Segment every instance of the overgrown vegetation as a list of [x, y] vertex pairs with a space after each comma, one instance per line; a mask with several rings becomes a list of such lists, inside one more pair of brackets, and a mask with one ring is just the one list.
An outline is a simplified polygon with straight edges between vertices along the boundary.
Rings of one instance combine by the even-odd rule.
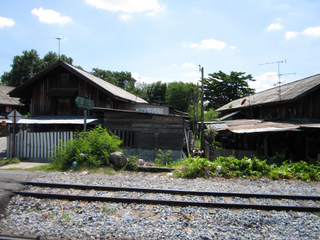
[[59, 169], [70, 169], [72, 165], [74, 168], [79, 167], [90, 167], [97, 168], [101, 166], [108, 166], [110, 153], [121, 150], [119, 147], [122, 141], [116, 136], [110, 133], [105, 129], [100, 126], [93, 129], [86, 132], [78, 132], [77, 136], [65, 143], [61, 142], [60, 144], [61, 146], [55, 151], [53, 156], [51, 160], [53, 166]]
[[199, 157], [195, 158], [188, 158], [181, 161], [175, 165], [178, 170], [175, 172], [175, 176], [187, 178], [208, 177], [219, 176], [229, 178], [236, 177], [249, 178], [247, 177], [255, 178], [268, 177], [272, 179], [298, 179], [306, 181], [317, 180], [315, 181], [320, 181], [320, 162], [311, 159], [307, 162], [303, 161], [296, 162], [288, 161], [279, 162], [269, 165], [266, 159], [262, 160], [256, 157], [237, 159], [234, 156], [224, 157], [219, 156], [215, 161], [209, 161], [208, 159]]

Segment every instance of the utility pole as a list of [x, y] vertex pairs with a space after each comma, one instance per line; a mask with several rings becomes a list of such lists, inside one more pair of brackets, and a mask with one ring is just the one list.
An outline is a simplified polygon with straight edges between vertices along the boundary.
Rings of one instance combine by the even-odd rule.
[[201, 150], [204, 149], [204, 118], [204, 109], [203, 105], [204, 101], [204, 90], [203, 92], [204, 84], [204, 68], [199, 65], [199, 70], [201, 73], [201, 123], [200, 127], [201, 141]]

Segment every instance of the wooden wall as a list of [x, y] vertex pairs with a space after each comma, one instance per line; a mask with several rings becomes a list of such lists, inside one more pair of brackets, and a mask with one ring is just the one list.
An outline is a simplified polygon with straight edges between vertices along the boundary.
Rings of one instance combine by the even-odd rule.
[[170, 116], [165, 116], [149, 114], [129, 112], [119, 111], [105, 111], [104, 116], [104, 127], [109, 130], [114, 131], [120, 131], [118, 130], [126, 131], [134, 133], [135, 138], [134, 142], [134, 146], [130, 147], [152, 150], [156, 149], [154, 148], [165, 150], [182, 150], [183, 146], [184, 132], [184, 120], [182, 117]]
[[[78, 96], [83, 97], [87, 96], [94, 101], [95, 107], [104, 107], [102, 108], [117, 106], [117, 102], [105, 93], [101, 91], [97, 88], [89, 84], [75, 75], [63, 68], [60, 66], [45, 75], [35, 83], [32, 87], [32, 93], [31, 112], [32, 116], [47, 115], [71, 115], [76, 116], [83, 115], [83, 109], [79, 109], [75, 104], [75, 100]], [[71, 96], [47, 96], [48, 91], [53, 88], [75, 88], [78, 90]], [[69, 72], [69, 81], [65, 82], [61, 81], [61, 76]]]

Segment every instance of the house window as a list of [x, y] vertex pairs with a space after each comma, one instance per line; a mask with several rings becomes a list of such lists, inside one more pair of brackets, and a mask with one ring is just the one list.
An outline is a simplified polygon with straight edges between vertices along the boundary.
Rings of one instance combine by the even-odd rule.
[[117, 136], [122, 140], [122, 144], [121, 147], [135, 147], [136, 145], [137, 132], [128, 130], [111, 130], [112, 133]]
[[69, 86], [70, 82], [70, 74], [68, 73], [62, 73], [61, 76], [61, 83], [60, 81], [61, 86]]

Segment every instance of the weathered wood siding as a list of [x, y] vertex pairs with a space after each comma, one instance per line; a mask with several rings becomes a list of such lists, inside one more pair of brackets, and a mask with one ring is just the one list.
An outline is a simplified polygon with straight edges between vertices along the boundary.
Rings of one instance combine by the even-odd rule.
[[[32, 87], [32, 93], [31, 112], [32, 116], [47, 115], [68, 115], [79, 116], [83, 115], [83, 109], [79, 109], [75, 104], [75, 100], [78, 96], [83, 97], [86, 95], [94, 101], [95, 107], [110, 107], [117, 106], [116, 101], [109, 96], [104, 93], [97, 88], [89, 84], [74, 74], [60, 66], [60, 67], [44, 75], [41, 80], [36, 82]], [[60, 89], [73, 88], [78, 90], [71, 96], [48, 96], [47, 94], [49, 90], [55, 88]], [[65, 82], [61, 80], [63, 74], [69, 74], [69, 81]]]
[[[104, 115], [104, 127], [109, 130], [113, 132], [122, 130], [122, 135], [124, 131], [130, 132], [135, 135], [134, 144], [130, 147], [139, 148], [150, 150], [158, 149], [169, 150], [182, 150], [183, 146], [184, 132], [184, 121], [182, 117], [172, 116], [165, 116], [149, 114], [129, 112], [115, 111], [106, 111]], [[127, 139], [122, 139], [125, 141]], [[118, 135], [120, 138], [122, 137]]]

